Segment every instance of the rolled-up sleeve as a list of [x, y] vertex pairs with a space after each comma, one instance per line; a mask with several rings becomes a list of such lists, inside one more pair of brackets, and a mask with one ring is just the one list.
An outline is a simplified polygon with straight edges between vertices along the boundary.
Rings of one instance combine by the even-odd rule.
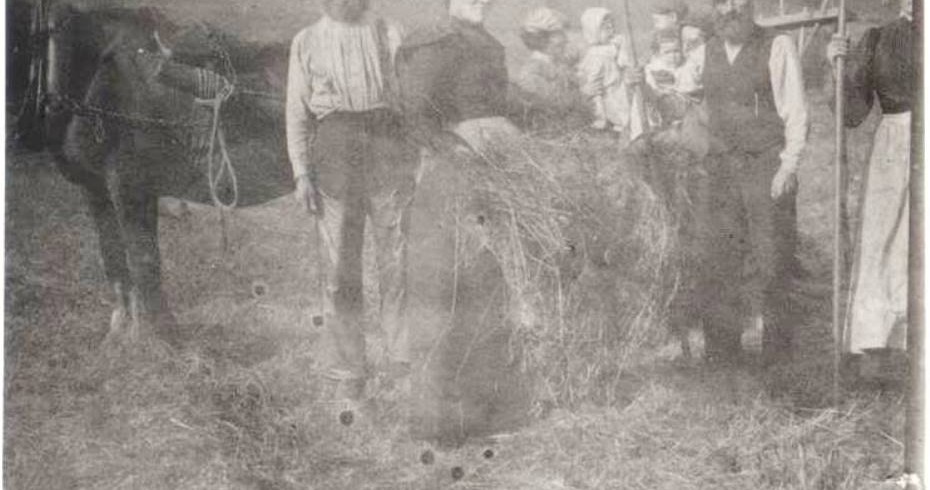
[[780, 155], [782, 164], [792, 168], [797, 168], [802, 153], [806, 144], [808, 129], [808, 113], [800, 58], [793, 39], [786, 35], [780, 35], [773, 40], [769, 64], [775, 105], [778, 113], [785, 125], [785, 147]]
[[313, 138], [313, 132], [314, 116], [310, 109], [310, 102], [312, 93], [311, 84], [311, 75], [308, 71], [308, 58], [305, 52], [305, 31], [295, 36], [290, 49], [286, 97], [286, 130], [288, 154], [291, 162], [295, 179], [302, 176], [311, 174], [310, 150]]

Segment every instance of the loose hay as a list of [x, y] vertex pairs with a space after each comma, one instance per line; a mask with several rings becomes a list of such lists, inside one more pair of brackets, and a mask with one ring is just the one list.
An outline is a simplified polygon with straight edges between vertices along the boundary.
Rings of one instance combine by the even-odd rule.
[[515, 331], [511, 341], [513, 353], [520, 353], [523, 370], [538, 379], [537, 402], [574, 404], [585, 399], [614, 403], [616, 380], [635, 359], [637, 352], [665, 336], [663, 325], [670, 301], [677, 289], [677, 225], [665, 201], [645, 182], [629, 154], [621, 153], [614, 142], [587, 139], [579, 141], [542, 140], [526, 137], [494, 142], [482, 151], [480, 161], [467, 166], [465, 186], [480, 209], [478, 218], [483, 240], [501, 265], [508, 288]]
[[[900, 398], [862, 400], [833, 409], [797, 413], [758, 396], [758, 387], [746, 375], [735, 373], [664, 375], [654, 372], [629, 405], [619, 410], [585, 406], [573, 411], [557, 410], [547, 423], [524, 432], [498, 450], [511, 459], [505, 468], [492, 468], [482, 481], [494, 482], [493, 488], [572, 488], [727, 489], [766, 488], [801, 489], [824, 488], [847, 489], [878, 488], [878, 484], [901, 470], [898, 463], [903, 449], [897, 440], [903, 408]], [[718, 393], [734, 385], [745, 385], [729, 396]], [[887, 415], [879, 424], [878, 413]]]

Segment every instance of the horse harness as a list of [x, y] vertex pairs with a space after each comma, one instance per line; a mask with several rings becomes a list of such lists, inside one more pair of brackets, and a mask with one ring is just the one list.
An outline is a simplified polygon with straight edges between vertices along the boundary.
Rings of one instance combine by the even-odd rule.
[[[211, 111], [211, 122], [205, 125], [200, 118], [166, 118], [126, 113], [97, 106], [61, 93], [42, 93], [41, 106], [50, 113], [68, 112], [75, 116], [92, 119], [94, 135], [98, 143], [104, 141], [106, 134], [104, 120], [115, 121], [124, 126], [139, 128], [186, 129], [195, 133], [191, 145], [197, 155], [197, 141], [204, 141], [196, 136], [197, 130], [208, 128], [206, 154], [198, 157], [207, 159], [207, 175], [211, 199], [216, 206], [222, 209], [236, 208], [239, 195], [236, 173], [227, 149], [227, 144], [221, 122], [221, 108], [236, 90], [234, 81], [236, 76], [229, 54], [214, 38], [209, 31], [207, 37], [214, 51], [219, 55], [230, 78], [223, 77], [210, 70], [198, 67], [190, 67], [195, 71], [197, 78], [194, 106], [203, 107]], [[229, 202], [224, 202], [219, 196], [219, 187], [224, 179], [230, 180], [233, 196]], [[72, 18], [68, 17], [62, 25], [54, 26], [39, 34], [49, 39], [64, 30], [64, 25]], [[160, 56], [155, 73], [159, 72], [167, 57], [151, 53], [151, 56]], [[145, 56], [149, 54], [146, 50], [139, 48], [136, 54]], [[111, 48], [118, 43], [118, 39], [110, 43]], [[156, 42], [161, 44], [155, 30]], [[110, 51], [109, 47], [104, 52]]]

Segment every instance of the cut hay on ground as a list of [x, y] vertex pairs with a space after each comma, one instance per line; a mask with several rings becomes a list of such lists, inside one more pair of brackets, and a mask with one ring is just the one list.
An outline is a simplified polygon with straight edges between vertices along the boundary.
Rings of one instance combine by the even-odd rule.
[[652, 489], [656, 490], [747, 489], [868, 489], [893, 488], [881, 484], [900, 471], [903, 406], [901, 398], [871, 398], [849, 403], [831, 410], [797, 411], [774, 404], [759, 395], [759, 387], [751, 376], [735, 372], [681, 373], [643, 373], [650, 377], [622, 410], [588, 406], [572, 411], [562, 410], [554, 412], [547, 423], [523, 432], [498, 450], [509, 461], [507, 468], [489, 470], [482, 480], [494, 483], [493, 488], [526, 489]]

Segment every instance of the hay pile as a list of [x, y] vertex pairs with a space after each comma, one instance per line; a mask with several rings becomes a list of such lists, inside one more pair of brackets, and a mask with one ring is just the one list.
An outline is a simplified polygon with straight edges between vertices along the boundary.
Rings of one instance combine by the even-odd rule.
[[613, 403], [617, 378], [635, 361], [637, 352], [665, 337], [664, 321], [678, 286], [677, 223], [665, 201], [646, 182], [633, 157], [620, 152], [614, 141], [596, 136], [544, 141], [528, 136], [494, 144], [482, 153], [480, 163], [469, 166], [468, 187], [484, 210], [487, 245], [502, 267], [509, 290], [510, 308], [515, 329], [510, 346], [522, 363], [522, 368], [539, 382], [535, 395], [537, 402], [572, 405], [583, 400]]
[[757, 394], [760, 388], [751, 376], [734, 373], [653, 373], [642, 373], [648, 380], [632, 395], [631, 403], [620, 410], [588, 406], [575, 410], [557, 410], [546, 423], [529, 429], [497, 449], [508, 461], [506, 468], [490, 468], [487, 474], [474, 478], [475, 486], [488, 482], [488, 488], [535, 489], [601, 488], [698, 489], [810, 489], [815, 488], [860, 489], [894, 488], [880, 483], [901, 472], [903, 400], [894, 396], [857, 399], [833, 410], [795, 410], [775, 404]]

